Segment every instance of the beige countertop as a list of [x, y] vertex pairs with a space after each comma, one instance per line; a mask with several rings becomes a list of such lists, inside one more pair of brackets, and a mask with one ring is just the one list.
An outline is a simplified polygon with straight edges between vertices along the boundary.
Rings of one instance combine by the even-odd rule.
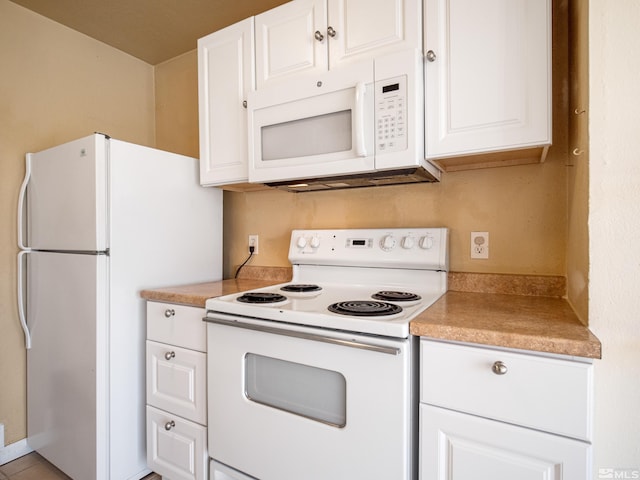
[[[590, 358], [601, 358], [601, 343], [579, 320], [566, 300], [558, 297], [526, 294], [502, 293], [484, 293], [450, 290], [440, 299], [411, 322], [410, 330], [413, 335], [451, 341], [456, 341]], [[288, 281], [291, 270], [281, 269], [275, 273], [268, 271], [253, 271], [257, 278], [241, 278], [189, 285], [144, 290], [139, 294], [147, 300], [204, 307], [207, 298], [250, 290]], [[450, 279], [450, 287], [466, 289], [465, 283], [478, 281], [475, 277], [459, 277], [464, 274], [454, 274]], [[503, 276], [499, 278], [488, 277], [494, 286], [501, 282], [510, 285], [517, 284], [518, 278], [510, 276]], [[533, 283], [527, 278], [525, 292]], [[505, 291], [502, 287], [496, 291]]]
[[208, 298], [216, 297], [248, 290], [256, 289], [272, 285], [277, 282], [269, 280], [243, 279], [230, 279], [220, 281], [153, 289], [148, 289], [140, 291], [140, 296], [146, 300], [186, 305], [200, 307], [205, 307], [205, 303]]
[[206, 299], [251, 290], [289, 281], [291, 277], [292, 271], [290, 267], [263, 267], [245, 266], [238, 278], [194, 284], [142, 290], [139, 295], [146, 300], [186, 305], [200, 307], [205, 307]]
[[601, 358], [601, 343], [579, 320], [565, 299], [559, 298], [505, 294], [463, 292], [449, 291], [435, 303], [412, 321], [410, 330], [413, 335], [452, 341], [457, 341], [503, 347], [592, 358]]

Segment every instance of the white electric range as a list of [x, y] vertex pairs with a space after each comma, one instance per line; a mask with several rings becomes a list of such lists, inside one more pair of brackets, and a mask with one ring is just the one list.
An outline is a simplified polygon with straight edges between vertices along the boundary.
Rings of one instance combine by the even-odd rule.
[[448, 257], [448, 230], [444, 228], [403, 228], [397, 229], [293, 230], [288, 254], [293, 268], [292, 282], [207, 300], [209, 450], [212, 458], [211, 479], [308, 480], [353, 478], [411, 480], [416, 476], [417, 340], [409, 334], [409, 322], [446, 292]]

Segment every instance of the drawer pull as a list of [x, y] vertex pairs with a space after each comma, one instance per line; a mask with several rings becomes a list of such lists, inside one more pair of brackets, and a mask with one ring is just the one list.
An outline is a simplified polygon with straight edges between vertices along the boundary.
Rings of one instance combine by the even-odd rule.
[[167, 361], [173, 359], [171, 358], [175, 358], [175, 353], [174, 351], [170, 351], [165, 353], [165, 358]]
[[492, 366], [492, 371], [497, 375], [502, 375], [506, 374], [508, 370], [506, 365], [501, 361], [496, 361]]
[[175, 428], [175, 420], [174, 422], [173, 420], [166, 423], [164, 428], [166, 429], [164, 430], [170, 431], [174, 426]]
[[167, 318], [169, 318], [175, 315], [175, 310], [173, 309], [167, 309], [166, 311], [165, 309], [164, 316]]

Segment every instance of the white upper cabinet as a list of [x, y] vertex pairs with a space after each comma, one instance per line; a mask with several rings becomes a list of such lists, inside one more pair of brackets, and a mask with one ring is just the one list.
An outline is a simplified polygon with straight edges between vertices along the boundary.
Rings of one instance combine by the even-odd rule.
[[422, 2], [418, 0], [295, 0], [268, 11], [255, 17], [256, 39], [256, 70], [258, 90], [279, 80], [303, 74], [314, 75], [353, 62], [407, 48], [421, 49], [422, 39]]
[[[325, 0], [297, 0], [282, 5], [256, 16], [255, 21], [256, 43], [256, 66], [257, 86], [258, 90], [270, 82], [302, 73], [315, 74], [326, 71], [328, 67], [328, 59], [326, 53], [326, 5]], [[316, 35], [323, 40], [316, 40]]]
[[200, 184], [208, 186], [223, 185], [246, 182], [248, 177], [247, 162], [248, 158], [246, 96], [248, 92], [254, 88], [254, 26], [252, 17], [202, 38], [198, 42], [199, 121], [200, 143]]
[[[551, 0], [425, 0], [425, 52], [426, 150], [428, 159], [435, 159], [491, 152], [522, 149], [525, 155], [534, 154], [540, 162], [540, 152], [532, 153], [531, 147], [547, 147], [551, 141]], [[441, 166], [446, 169], [455, 164], [442, 161]]]

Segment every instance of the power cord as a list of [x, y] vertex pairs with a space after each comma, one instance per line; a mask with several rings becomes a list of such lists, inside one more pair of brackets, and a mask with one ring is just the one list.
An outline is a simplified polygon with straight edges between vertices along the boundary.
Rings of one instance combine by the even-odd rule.
[[235, 278], [237, 278], [240, 271], [244, 266], [252, 257], [254, 253], [255, 247], [253, 246], [249, 246], [249, 255], [245, 261], [237, 268], [234, 279]]

